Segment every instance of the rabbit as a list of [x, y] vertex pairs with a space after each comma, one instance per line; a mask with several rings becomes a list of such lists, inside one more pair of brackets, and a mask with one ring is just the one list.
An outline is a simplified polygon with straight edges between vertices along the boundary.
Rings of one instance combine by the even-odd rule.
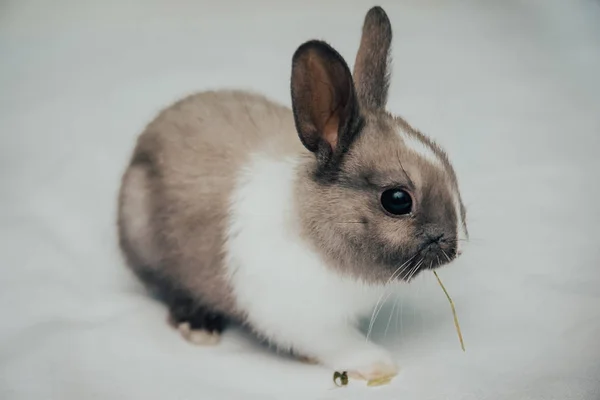
[[392, 28], [386, 12], [378, 5], [367, 12], [353, 72], [332, 45], [320, 40], [310, 40], [300, 45], [291, 58], [291, 108], [255, 93], [236, 90], [207, 91], [191, 95], [160, 111], [139, 137], [121, 183], [118, 204], [118, 231], [120, 248], [128, 266], [151, 293], [156, 294], [168, 307], [171, 322], [194, 344], [215, 345], [228, 324], [235, 321], [277, 349], [362, 380], [392, 378], [398, 374], [398, 364], [387, 350], [367, 339], [359, 328], [358, 319], [369, 315], [386, 292], [410, 281], [420, 272], [448, 265], [460, 255], [463, 242], [468, 240], [465, 209], [454, 170], [445, 152], [432, 140], [386, 110], [390, 75]]

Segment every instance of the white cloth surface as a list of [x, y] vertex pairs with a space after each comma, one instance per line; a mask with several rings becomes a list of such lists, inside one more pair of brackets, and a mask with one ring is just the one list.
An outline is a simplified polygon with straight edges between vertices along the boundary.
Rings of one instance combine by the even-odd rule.
[[[209, 88], [251, 88], [289, 105], [290, 55], [305, 39], [324, 38], [339, 50], [352, 67], [362, 21], [372, 2], [348, 1], [11, 1], [0, 2], [0, 399], [291, 399], [373, 398], [409, 400], [600, 399], [600, 4], [597, 1], [465, 1], [415, 0], [379, 2], [389, 14], [394, 30], [394, 67], [388, 108], [443, 144], [454, 162], [469, 212], [471, 242], [459, 262], [439, 272], [456, 304], [467, 352], [460, 350], [449, 306], [433, 276], [426, 273], [379, 314], [374, 340], [393, 350], [403, 370], [388, 387], [370, 388], [354, 381], [346, 388], [334, 388], [330, 371], [275, 355], [235, 328], [226, 332], [222, 344], [213, 348], [191, 347], [165, 323], [166, 309], [152, 300], [125, 268], [115, 241], [116, 192], [136, 136], [159, 110], [185, 94]], [[397, 300], [399, 316], [390, 318], [391, 304]]]

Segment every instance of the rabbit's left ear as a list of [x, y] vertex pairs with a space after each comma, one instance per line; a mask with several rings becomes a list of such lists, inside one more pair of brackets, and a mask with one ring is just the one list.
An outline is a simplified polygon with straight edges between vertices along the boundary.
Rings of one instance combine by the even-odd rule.
[[351, 73], [341, 55], [325, 42], [313, 40], [305, 43], [298, 48], [293, 57], [291, 83], [292, 106], [297, 131], [300, 139], [306, 148], [316, 154], [320, 169], [335, 168], [337, 163], [348, 149], [358, 131], [358, 123], [360, 119], [358, 104]]

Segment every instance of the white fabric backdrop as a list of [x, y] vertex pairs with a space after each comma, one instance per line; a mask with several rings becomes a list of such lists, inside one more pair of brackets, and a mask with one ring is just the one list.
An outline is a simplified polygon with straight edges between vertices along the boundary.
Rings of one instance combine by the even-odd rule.
[[255, 89], [287, 104], [291, 54], [305, 39], [324, 38], [334, 45], [352, 64], [364, 14], [375, 3], [354, 0], [250, 1], [6, 1], [0, 2], [0, 218], [0, 398], [5, 399], [290, 399], [376, 398], [399, 399], [600, 399], [600, 264], [598, 207], [600, 160], [600, 7], [598, 1], [381, 1], [394, 26], [394, 71], [389, 106], [445, 146], [456, 166], [470, 214], [471, 243], [461, 260], [440, 273], [457, 305], [467, 347], [466, 354], [460, 351], [448, 304], [432, 276], [423, 276], [399, 298], [403, 313], [386, 329], [390, 308], [379, 314], [377, 341], [394, 350], [404, 369], [392, 385], [374, 389], [355, 382], [345, 389], [333, 389], [330, 371], [279, 357], [256, 345], [250, 337], [236, 330], [228, 331], [221, 346], [209, 349], [191, 347], [166, 325], [164, 308], [149, 299], [126, 270], [117, 251], [114, 225], [117, 185], [137, 135], [158, 110], [187, 93], [208, 88], [235, 87]]

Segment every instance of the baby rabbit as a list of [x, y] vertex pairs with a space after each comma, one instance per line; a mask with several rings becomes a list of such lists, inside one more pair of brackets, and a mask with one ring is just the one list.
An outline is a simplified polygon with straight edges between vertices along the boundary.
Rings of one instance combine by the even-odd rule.
[[172, 320], [191, 342], [215, 344], [228, 321], [238, 321], [251, 329], [256, 335], [279, 348], [364, 380], [387, 378], [398, 374], [395, 360], [382, 348], [366, 340], [356, 326], [358, 318], [369, 313], [390, 285], [406, 282], [420, 272], [447, 264], [460, 254], [461, 243], [467, 239], [465, 213], [455, 173], [444, 151], [434, 142], [385, 109], [389, 83], [389, 56], [392, 34], [389, 18], [381, 7], [374, 7], [367, 12], [353, 74], [340, 54], [325, 42], [314, 40], [302, 44], [293, 55], [291, 73], [291, 109], [258, 95], [240, 91], [209, 91], [186, 97], [160, 113], [139, 137], [120, 189], [118, 222], [120, 245], [128, 264], [144, 284], [167, 304]]

